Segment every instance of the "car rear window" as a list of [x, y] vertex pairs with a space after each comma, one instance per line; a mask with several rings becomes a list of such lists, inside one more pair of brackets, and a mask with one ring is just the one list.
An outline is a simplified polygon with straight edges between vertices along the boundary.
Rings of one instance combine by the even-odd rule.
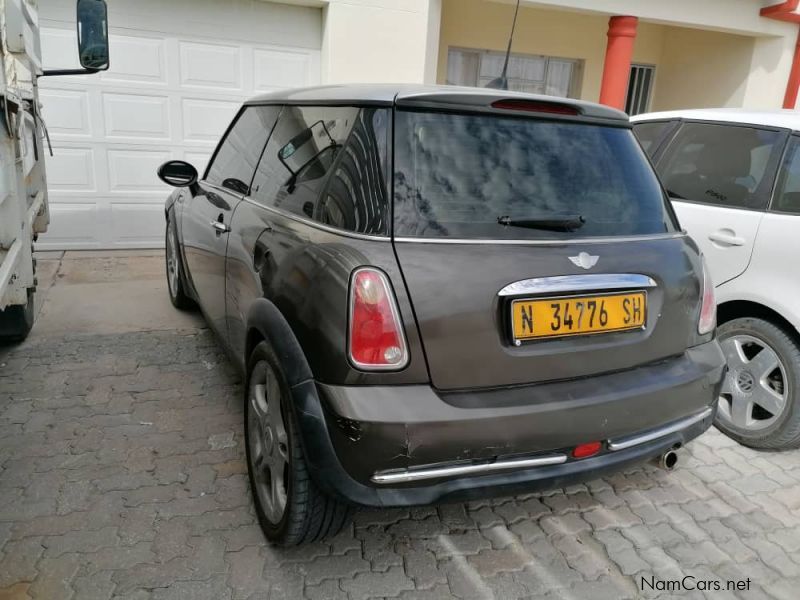
[[[553, 121], [480, 114], [398, 111], [395, 124], [394, 231], [396, 236], [437, 238], [498, 239], [572, 239], [578, 237], [643, 235], [675, 231], [675, 225], [658, 180], [630, 129], [577, 122]], [[573, 221], [578, 216], [584, 224], [559, 230], [551, 225], [540, 227], [541, 221]], [[515, 226], [498, 223], [504, 219], [527, 225]]]

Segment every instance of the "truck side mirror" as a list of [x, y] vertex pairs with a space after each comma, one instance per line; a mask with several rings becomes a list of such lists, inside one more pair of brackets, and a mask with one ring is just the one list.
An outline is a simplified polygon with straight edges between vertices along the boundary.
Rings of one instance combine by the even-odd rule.
[[[79, 58], [82, 69], [44, 69], [41, 76], [62, 76], [91, 74], [108, 69], [110, 65], [108, 31], [107, 6], [105, 0], [77, 0], [77, 29]], [[12, 1], [11, 6], [15, 6]]]
[[84, 69], [95, 71], [107, 70], [110, 66], [108, 32], [107, 6], [105, 0], [77, 0], [77, 24], [78, 42], [80, 63]]

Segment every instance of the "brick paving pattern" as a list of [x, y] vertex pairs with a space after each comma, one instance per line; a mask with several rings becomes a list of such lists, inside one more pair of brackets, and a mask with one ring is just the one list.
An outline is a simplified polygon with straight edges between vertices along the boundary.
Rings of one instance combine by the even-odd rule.
[[[800, 452], [758, 453], [742, 448], [713, 430], [681, 452], [683, 463], [671, 474], [647, 465], [610, 478], [542, 494], [410, 509], [360, 510], [349, 528], [333, 539], [292, 550], [277, 550], [264, 543], [251, 508], [243, 451], [240, 381], [208, 331], [158, 332], [38, 340], [0, 353], [0, 599], [168, 599], [215, 600], [263, 598], [561, 598], [705, 597], [700, 591], [674, 593], [640, 590], [642, 577], [670, 580], [691, 576], [696, 580], [752, 580], [750, 591], [737, 593], [743, 598], [798, 598], [800, 587]], [[725, 591], [709, 593], [712, 598], [736, 597]]]

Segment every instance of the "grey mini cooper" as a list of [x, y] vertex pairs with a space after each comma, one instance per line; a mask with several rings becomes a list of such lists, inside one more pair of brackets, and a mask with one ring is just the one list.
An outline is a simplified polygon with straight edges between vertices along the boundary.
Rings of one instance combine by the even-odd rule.
[[714, 293], [696, 245], [681, 231], [663, 191], [624, 114], [599, 105], [502, 91], [418, 86], [330, 86], [260, 96], [243, 105], [201, 177], [188, 162], [169, 161], [158, 174], [176, 189], [167, 202], [167, 273], [171, 299], [179, 309], [197, 304], [245, 376], [245, 427], [248, 467], [258, 516], [267, 538], [284, 546], [312, 540], [339, 530], [353, 505], [405, 506], [531, 491], [593, 478], [657, 456], [672, 467], [676, 449], [711, 426], [725, 364], [715, 337]]

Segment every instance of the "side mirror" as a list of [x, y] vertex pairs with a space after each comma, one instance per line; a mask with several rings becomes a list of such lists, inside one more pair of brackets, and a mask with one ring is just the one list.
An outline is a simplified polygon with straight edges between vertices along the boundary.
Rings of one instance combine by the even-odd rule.
[[160, 166], [157, 172], [158, 177], [165, 183], [174, 187], [194, 187], [198, 179], [198, 173], [194, 166], [187, 162], [179, 160], [172, 160], [166, 162]]
[[110, 65], [109, 53], [108, 30], [107, 8], [105, 0], [77, 0], [77, 31], [80, 63], [84, 69], [95, 71], [107, 70]]

